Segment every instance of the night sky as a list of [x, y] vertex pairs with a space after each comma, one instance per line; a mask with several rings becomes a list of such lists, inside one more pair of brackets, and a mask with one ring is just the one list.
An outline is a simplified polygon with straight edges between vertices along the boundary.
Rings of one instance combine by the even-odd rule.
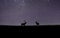
[[49, 25], [60, 24], [60, 0], [0, 0], [0, 25], [19, 25], [24, 21], [22, 20], [26, 20], [28, 22], [27, 25], [35, 25], [35, 21], [37, 21], [42, 25]]

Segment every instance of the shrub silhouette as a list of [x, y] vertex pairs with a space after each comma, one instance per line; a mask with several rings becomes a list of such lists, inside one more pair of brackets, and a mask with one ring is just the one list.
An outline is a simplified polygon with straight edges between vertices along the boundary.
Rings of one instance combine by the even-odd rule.
[[27, 22], [24, 20], [24, 23], [21, 23], [21, 26], [25, 26]]
[[35, 21], [36, 25], [39, 25], [39, 22]]

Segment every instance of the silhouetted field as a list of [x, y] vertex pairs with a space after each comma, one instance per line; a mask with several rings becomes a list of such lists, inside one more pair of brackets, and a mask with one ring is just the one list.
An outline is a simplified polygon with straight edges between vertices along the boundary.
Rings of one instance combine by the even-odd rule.
[[53, 31], [60, 31], [60, 25], [38, 25], [40, 26], [37, 25], [33, 26], [35, 25], [31, 26], [14, 26], [10, 25], [12, 26], [6, 25], [0, 25], [0, 33], [1, 31], [6, 32], [40, 32]]
[[12, 26], [13, 27], [18, 26], [16, 27], [21, 26], [27, 26], [25, 27], [30, 26], [60, 26], [60, 25], [0, 25], [1, 26]]

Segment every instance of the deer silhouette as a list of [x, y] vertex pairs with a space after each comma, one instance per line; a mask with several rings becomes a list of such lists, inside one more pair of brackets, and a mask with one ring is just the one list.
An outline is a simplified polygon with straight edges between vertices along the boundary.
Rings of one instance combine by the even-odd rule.
[[36, 25], [39, 25], [39, 22], [35, 21]]
[[24, 20], [24, 23], [21, 23], [22, 26], [25, 26], [27, 22]]

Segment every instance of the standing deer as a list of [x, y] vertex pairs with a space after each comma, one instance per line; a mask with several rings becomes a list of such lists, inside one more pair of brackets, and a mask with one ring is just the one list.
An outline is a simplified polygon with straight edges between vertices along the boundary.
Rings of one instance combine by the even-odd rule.
[[24, 20], [24, 23], [21, 23], [22, 26], [25, 26], [27, 22]]
[[39, 24], [36, 20], [35, 24], [36, 22], [36, 25], [40, 25]]

